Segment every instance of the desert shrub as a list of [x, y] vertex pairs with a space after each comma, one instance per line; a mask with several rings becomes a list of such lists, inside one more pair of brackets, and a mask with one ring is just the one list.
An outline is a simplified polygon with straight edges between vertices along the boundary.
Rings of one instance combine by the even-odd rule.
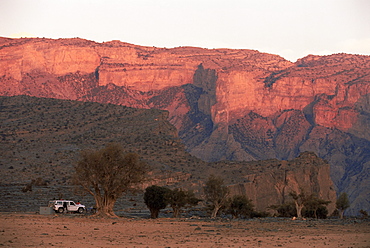
[[32, 191], [33, 183], [33, 181], [29, 183], [22, 188], [22, 192], [27, 193], [25, 192]]
[[265, 211], [254, 211], [252, 212], [250, 217], [253, 218], [265, 218], [270, 216], [270, 213], [269, 213]]
[[252, 201], [245, 196], [243, 195], [234, 195], [231, 199], [230, 197], [227, 204], [227, 208], [226, 212], [230, 214], [235, 218], [251, 218], [254, 211], [254, 206], [252, 203]]
[[368, 217], [368, 215], [367, 211], [363, 210], [362, 208], [359, 212], [361, 215], [361, 219], [367, 219]]
[[33, 180], [33, 185], [38, 186], [47, 186], [48, 184], [48, 182], [42, 178], [40, 177], [39, 177], [35, 180]]
[[302, 209], [302, 216], [308, 218], [313, 218], [326, 219], [328, 215], [328, 210], [326, 206], [321, 205], [316, 209], [316, 213], [315, 214], [315, 210], [311, 208], [306, 208], [306, 207]]
[[273, 205], [269, 206], [269, 208], [274, 210], [277, 212], [277, 216], [280, 217], [292, 217], [296, 215], [296, 210], [295, 203], [293, 202], [289, 202], [287, 203], [286, 203], [278, 205]]

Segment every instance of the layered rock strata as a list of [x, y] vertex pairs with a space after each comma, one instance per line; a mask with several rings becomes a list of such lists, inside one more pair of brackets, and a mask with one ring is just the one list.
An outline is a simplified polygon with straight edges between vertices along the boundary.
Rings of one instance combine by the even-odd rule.
[[291, 159], [304, 151], [313, 151], [332, 164], [331, 174], [338, 192], [347, 191], [353, 204], [350, 213], [355, 215], [360, 208], [369, 210], [370, 206], [366, 200], [370, 193], [370, 186], [365, 182], [369, 180], [370, 142], [370, 56], [336, 54], [328, 56], [308, 56], [293, 63], [278, 56], [251, 50], [207, 49], [184, 47], [170, 49], [138, 46], [117, 41], [100, 43], [79, 39], [14, 39], [0, 38], [0, 94], [7, 96], [24, 94], [34, 96], [118, 104], [134, 107], [164, 109], [169, 111], [169, 120], [179, 131], [179, 135], [189, 152], [207, 161], [232, 160]]

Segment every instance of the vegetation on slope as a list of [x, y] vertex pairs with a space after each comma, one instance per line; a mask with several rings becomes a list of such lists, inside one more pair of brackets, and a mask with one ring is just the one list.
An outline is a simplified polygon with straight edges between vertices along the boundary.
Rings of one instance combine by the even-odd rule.
[[0, 97], [1, 141], [1, 151], [0, 166], [1, 174], [0, 183], [4, 184], [25, 183], [41, 177], [50, 184], [69, 184], [72, 170], [79, 157], [80, 151], [86, 149], [99, 149], [109, 143], [115, 142], [121, 144], [125, 151], [138, 153], [152, 168], [152, 172], [162, 179], [176, 177], [173, 181], [184, 180], [190, 177], [188, 171], [197, 174], [195, 169], [207, 164], [185, 152], [183, 146], [177, 137], [176, 129], [166, 121], [167, 112], [153, 109], [149, 110], [132, 108], [115, 105], [31, 97], [25, 96], [15, 96], [13, 97]]

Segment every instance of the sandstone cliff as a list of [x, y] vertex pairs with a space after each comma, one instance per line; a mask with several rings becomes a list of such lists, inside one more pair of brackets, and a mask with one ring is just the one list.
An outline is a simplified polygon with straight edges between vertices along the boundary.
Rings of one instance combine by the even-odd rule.
[[184, 47], [170, 49], [138, 46], [117, 41], [97, 43], [80, 39], [14, 39], [0, 38], [0, 94], [7, 96], [24, 94], [33, 96], [110, 103], [143, 108], [158, 108], [168, 110], [170, 122], [179, 130], [179, 136], [190, 153], [208, 161], [229, 160], [291, 159], [304, 151], [313, 151], [332, 164], [331, 174], [338, 192], [347, 191], [353, 204], [349, 213], [355, 215], [360, 208], [370, 211], [367, 200], [370, 193], [369, 179], [370, 143], [370, 93], [370, 56], [336, 54], [328, 56], [308, 56], [292, 63], [278, 56], [251, 50], [207, 49]]

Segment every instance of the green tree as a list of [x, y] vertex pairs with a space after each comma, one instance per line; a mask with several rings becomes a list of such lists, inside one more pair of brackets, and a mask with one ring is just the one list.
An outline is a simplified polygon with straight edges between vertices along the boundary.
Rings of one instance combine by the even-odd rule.
[[169, 197], [171, 193], [171, 190], [165, 187], [155, 186], [157, 185], [153, 185], [148, 187], [147, 187], [144, 194], [144, 201], [151, 213], [151, 218], [156, 219], [154, 218], [159, 218], [158, 217], [160, 210], [166, 208], [169, 202]]
[[344, 211], [348, 208], [350, 207], [350, 203], [348, 197], [348, 195], [344, 192], [340, 194], [336, 202], [336, 208], [338, 209], [339, 213], [341, 219], [343, 219]]
[[147, 165], [140, 160], [138, 155], [134, 153], [124, 153], [122, 147], [118, 144], [113, 143], [106, 146], [106, 147], [99, 150], [85, 150], [81, 152], [81, 158], [75, 167], [75, 172], [73, 176], [73, 180], [76, 185], [80, 185], [83, 189], [94, 197], [97, 209], [97, 214], [104, 216], [116, 216], [113, 211], [113, 208], [116, 201], [122, 194], [131, 190], [134, 190], [135, 186], [143, 182], [148, 169]]
[[254, 206], [252, 203], [252, 201], [245, 196], [243, 195], [234, 195], [233, 197], [229, 199], [228, 208], [228, 213], [230, 213], [233, 217], [234, 218], [246, 217], [250, 218], [252, 215], [254, 211]]
[[304, 216], [307, 217], [311, 217], [318, 218], [318, 210], [319, 212], [321, 217], [325, 218], [327, 214], [327, 210], [326, 207], [330, 202], [331, 201], [326, 201], [322, 199], [320, 199], [313, 194], [309, 194], [309, 196], [302, 188], [300, 189], [301, 193], [292, 192], [289, 194], [293, 199], [295, 206], [296, 210], [297, 218], [301, 218], [302, 216], [302, 210], [304, 210]]
[[267, 208], [269, 208], [274, 210], [277, 211], [277, 216], [280, 217], [292, 217], [296, 215], [296, 210], [295, 203], [293, 202], [288, 202], [283, 204], [277, 205], [272, 205]]
[[193, 206], [197, 205], [199, 201], [202, 201], [200, 199], [196, 198], [193, 192], [191, 191], [185, 191], [181, 189], [175, 189], [170, 192], [168, 200], [170, 205], [173, 210], [173, 217], [176, 218], [178, 217], [182, 208], [189, 206]]
[[302, 192], [299, 194], [296, 192], [290, 192], [289, 194], [293, 199], [295, 204], [296, 210], [297, 218], [301, 218], [302, 216], [302, 214], [301, 213], [307, 199], [307, 197], [304, 191], [300, 191]]
[[326, 207], [331, 201], [326, 201], [322, 199], [320, 199], [316, 196], [313, 194], [312, 194], [307, 197], [303, 211], [303, 216], [305, 217], [322, 218], [326, 218], [328, 213], [328, 211]]
[[223, 207], [224, 207], [227, 202], [228, 197], [229, 193], [229, 189], [224, 184], [224, 182], [222, 178], [211, 175], [208, 179], [205, 186], [204, 185], [204, 190], [206, 198], [207, 201], [211, 203], [212, 212], [211, 214], [211, 218], [215, 218], [216, 217], [219, 210]]

